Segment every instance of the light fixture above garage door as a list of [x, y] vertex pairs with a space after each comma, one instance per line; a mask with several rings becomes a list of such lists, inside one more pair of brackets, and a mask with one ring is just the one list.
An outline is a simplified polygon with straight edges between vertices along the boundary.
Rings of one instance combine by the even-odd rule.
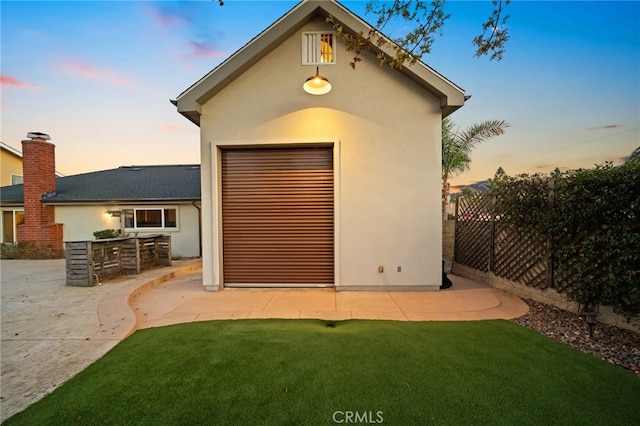
[[331, 92], [332, 86], [327, 78], [319, 74], [319, 67], [317, 67], [315, 76], [308, 77], [303, 86], [303, 89], [308, 93], [314, 95], [323, 95]]

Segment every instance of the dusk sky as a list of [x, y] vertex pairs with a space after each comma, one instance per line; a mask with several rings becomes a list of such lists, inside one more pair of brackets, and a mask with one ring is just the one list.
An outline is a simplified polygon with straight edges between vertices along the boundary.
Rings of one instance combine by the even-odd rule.
[[[297, 1], [226, 1], [221, 8], [216, 1], [0, 1], [1, 24], [1, 141], [17, 149], [30, 130], [49, 133], [56, 146], [57, 170], [66, 175], [113, 168], [123, 165], [199, 163], [199, 130], [169, 102], [292, 8]], [[618, 164], [640, 144], [640, 1], [612, 2], [595, 1], [545, 2], [514, 0], [508, 7], [511, 38], [502, 62], [475, 57], [471, 41], [492, 9], [491, 1], [448, 1], [447, 9], [451, 16], [433, 47], [433, 52], [422, 60], [473, 96], [452, 118], [461, 128], [488, 119], [503, 119], [512, 124], [505, 135], [489, 141], [475, 149], [470, 171], [452, 178], [451, 185], [464, 185], [492, 177], [500, 165], [508, 174], [549, 172], [558, 167], [562, 169], [588, 167], [608, 161]], [[365, 1], [345, 1], [341, 3], [369, 22], [375, 22], [375, 16], [365, 13]], [[392, 37], [403, 33], [401, 25], [384, 29]]]

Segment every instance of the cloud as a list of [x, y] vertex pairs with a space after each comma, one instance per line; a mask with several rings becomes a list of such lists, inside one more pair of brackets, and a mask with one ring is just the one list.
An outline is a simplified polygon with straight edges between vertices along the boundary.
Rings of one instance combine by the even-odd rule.
[[60, 63], [60, 69], [66, 74], [77, 77], [96, 80], [116, 85], [127, 85], [132, 83], [133, 79], [130, 77], [119, 73], [111, 69], [98, 67], [92, 64], [84, 62], [68, 60]]
[[622, 127], [621, 125], [615, 124], [608, 124], [610, 125], [606, 125], [594, 127], [589, 128], [589, 130], [601, 130], [614, 129]]
[[193, 40], [188, 42], [191, 52], [188, 56], [192, 58], [215, 58], [226, 57], [226, 52], [219, 50], [216, 44], [211, 42], [198, 42]]
[[5, 86], [9, 86], [27, 88], [41, 88], [41, 85], [16, 79], [12, 76], [0, 75], [0, 85]]
[[153, 6], [149, 6], [145, 9], [148, 15], [152, 20], [154, 22], [161, 27], [178, 27], [188, 23], [191, 21], [191, 18], [184, 13], [177, 11], [172, 11], [165, 8], [161, 8]]
[[147, 15], [154, 24], [161, 28], [166, 36], [169, 36], [172, 43], [179, 42], [181, 52], [175, 55], [181, 59], [181, 66], [188, 69], [193, 67], [192, 61], [200, 59], [223, 58], [227, 56], [227, 52], [220, 50], [219, 45], [216, 41], [216, 37], [222, 37], [218, 33], [215, 38], [209, 34], [194, 34], [197, 28], [196, 21], [198, 17], [192, 6], [188, 8], [178, 3], [170, 5], [161, 5], [147, 6], [145, 9]]

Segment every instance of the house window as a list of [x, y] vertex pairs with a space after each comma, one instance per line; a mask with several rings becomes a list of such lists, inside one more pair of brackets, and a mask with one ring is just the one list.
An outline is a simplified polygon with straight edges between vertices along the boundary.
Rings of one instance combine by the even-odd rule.
[[1, 242], [6, 243], [15, 243], [17, 240], [17, 226], [24, 223], [24, 211], [20, 210], [7, 210], [2, 212], [2, 219], [1, 223], [2, 233], [1, 232], [2, 237]]
[[177, 209], [173, 208], [137, 208], [135, 209], [125, 209], [124, 214], [125, 228], [130, 229], [173, 229], [177, 228]]
[[11, 185], [13, 185], [22, 184], [23, 182], [23, 177], [24, 176], [20, 175], [11, 174]]
[[336, 63], [335, 46], [336, 37], [334, 32], [304, 32], [302, 35], [302, 65], [311, 65], [334, 64]]

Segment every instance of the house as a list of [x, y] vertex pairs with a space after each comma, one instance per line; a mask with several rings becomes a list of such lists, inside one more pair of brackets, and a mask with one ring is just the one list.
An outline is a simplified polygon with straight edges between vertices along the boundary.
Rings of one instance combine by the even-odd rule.
[[0, 141], [0, 186], [12, 185], [22, 183], [22, 153], [10, 146]]
[[365, 52], [355, 71], [348, 64], [354, 53], [347, 51], [326, 17], [332, 16], [348, 33], [368, 32], [371, 26], [335, 1], [303, 1], [173, 100], [178, 112], [200, 127], [201, 154], [203, 286], [213, 291], [228, 287], [333, 287], [338, 290], [438, 290], [442, 272], [441, 174], [441, 119], [464, 105], [465, 92], [422, 62], [392, 70], [380, 66], [375, 54], [393, 55], [392, 49], [383, 46], [379, 51]]
[[138, 235], [167, 234], [172, 236], [172, 253], [174, 257], [199, 257], [200, 250], [200, 165], [172, 165], [130, 166], [57, 178], [53, 173], [55, 165], [54, 145], [48, 141], [48, 136], [41, 134], [23, 142], [24, 164], [24, 184], [0, 187], [0, 208], [2, 212], [2, 242], [34, 241], [38, 245], [53, 245], [61, 248], [63, 241], [94, 240], [93, 232], [106, 229], [124, 229], [124, 233]]
[[[22, 153], [7, 144], [0, 142], [0, 186], [5, 186], [18, 184], [22, 183]], [[0, 233], [0, 242], [15, 243], [15, 226], [24, 221], [24, 212], [21, 206], [14, 209], [2, 209], [2, 219], [0, 222], [2, 229]]]

